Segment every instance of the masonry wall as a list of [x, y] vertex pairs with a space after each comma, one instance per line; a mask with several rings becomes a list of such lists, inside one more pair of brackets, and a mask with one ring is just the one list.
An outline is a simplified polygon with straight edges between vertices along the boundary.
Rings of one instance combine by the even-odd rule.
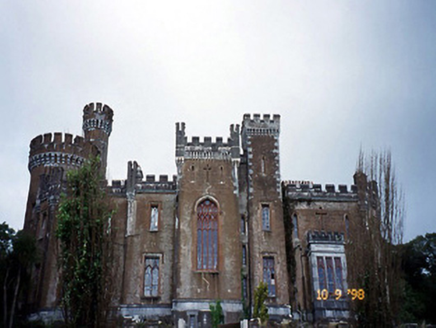
[[[238, 200], [234, 190], [234, 182], [232, 178], [232, 165], [230, 161], [222, 160], [186, 160], [181, 168], [182, 172], [180, 183], [178, 215], [179, 220], [178, 243], [178, 261], [176, 287], [176, 299], [241, 300], [241, 243], [239, 237], [239, 217]], [[200, 201], [208, 198], [218, 204], [218, 269], [214, 271], [201, 270], [197, 268], [197, 216], [196, 207]]]
[[328, 190], [322, 190], [320, 185], [311, 186], [289, 185], [284, 184], [284, 201], [288, 203], [287, 209], [290, 212], [286, 215], [288, 222], [286, 221], [287, 229], [291, 229], [290, 238], [287, 242], [288, 244], [288, 250], [293, 249], [294, 254], [294, 266], [290, 275], [295, 275], [293, 283], [290, 287], [293, 309], [297, 316], [302, 316], [306, 320], [313, 321], [313, 306], [317, 296], [316, 291], [313, 290], [312, 267], [309, 256], [310, 249], [308, 239], [308, 235], [313, 232], [337, 234], [347, 239], [351, 220], [357, 218], [358, 208], [358, 199], [355, 185], [349, 191], [345, 186], [341, 186], [341, 190], [335, 190], [334, 185], [327, 185]]
[[[123, 289], [121, 301], [122, 304], [170, 304], [172, 300], [173, 254], [174, 249], [175, 203], [176, 197], [175, 193], [139, 193], [135, 195], [136, 201], [136, 218], [133, 230], [126, 238], [125, 244], [126, 249], [125, 264], [123, 280]], [[146, 296], [144, 293], [144, 281], [145, 257], [155, 257], [159, 259], [159, 283], [157, 296]], [[157, 229], [153, 231], [150, 225], [151, 213], [151, 206], [157, 206], [159, 213], [158, 218]]]
[[[275, 295], [268, 298], [269, 310], [271, 318], [283, 316], [285, 307], [289, 302], [288, 277], [285, 244], [285, 238], [280, 180], [279, 140], [280, 118], [277, 114], [272, 117], [265, 115], [260, 119], [260, 115], [244, 115], [242, 131], [242, 145], [247, 166], [247, 191], [248, 200], [247, 204], [250, 265], [251, 298], [254, 296], [254, 290], [265, 277], [264, 258], [274, 259], [274, 275], [272, 284], [275, 284]], [[264, 226], [262, 210], [268, 206], [270, 218], [269, 228]]]

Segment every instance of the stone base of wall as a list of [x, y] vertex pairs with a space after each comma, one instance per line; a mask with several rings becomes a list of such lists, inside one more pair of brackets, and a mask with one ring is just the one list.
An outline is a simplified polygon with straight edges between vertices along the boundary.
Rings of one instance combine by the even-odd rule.
[[[215, 304], [215, 300], [174, 300], [172, 304], [155, 304], [127, 304], [121, 305], [114, 309], [113, 313], [114, 319], [122, 317], [125, 322], [142, 322], [149, 321], [168, 324], [173, 323], [176, 328], [207, 328], [211, 327], [211, 321], [210, 304]], [[225, 323], [240, 323], [243, 313], [243, 307], [241, 301], [226, 300], [222, 300], [221, 304], [225, 318]], [[48, 324], [57, 321], [64, 321], [63, 315], [61, 309], [45, 309], [33, 314], [28, 318], [31, 320], [41, 320]], [[290, 308], [285, 306], [268, 306], [268, 312], [271, 320], [280, 322], [283, 320], [290, 319]]]
[[[215, 304], [215, 300], [194, 300], [185, 299], [181, 300], [173, 300], [173, 317], [177, 328], [207, 328], [211, 327], [211, 323], [210, 304]], [[226, 300], [222, 300], [221, 303], [225, 319], [225, 323], [230, 323], [239, 322], [242, 317], [243, 309], [241, 301]]]
[[268, 309], [269, 319], [273, 321], [277, 321], [280, 322], [284, 320], [290, 320], [292, 317], [291, 311], [291, 307], [290, 306], [276, 305], [268, 305], [267, 307]]
[[41, 320], [45, 323], [47, 324], [59, 321], [63, 322], [64, 320], [63, 312], [60, 309], [56, 308], [54, 308], [49, 309], [43, 309], [37, 312], [30, 315], [29, 317], [29, 321], [36, 321]]

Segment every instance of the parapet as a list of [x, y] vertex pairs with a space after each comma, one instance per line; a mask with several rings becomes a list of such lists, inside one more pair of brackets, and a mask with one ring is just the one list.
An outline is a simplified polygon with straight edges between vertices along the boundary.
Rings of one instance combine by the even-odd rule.
[[357, 185], [351, 185], [350, 190], [348, 190], [348, 186], [343, 184], [338, 185], [338, 189], [334, 184], [326, 184], [324, 190], [321, 184], [315, 184], [311, 182], [305, 181], [300, 182], [298, 181], [282, 181], [282, 188], [284, 191], [285, 196], [292, 200], [302, 201], [307, 200], [334, 201], [357, 201]]
[[202, 142], [198, 136], [193, 136], [189, 142], [185, 132], [185, 123], [176, 123], [176, 158], [178, 159], [182, 158], [189, 159], [213, 159], [224, 160], [235, 159], [239, 160], [240, 155], [239, 146], [240, 125], [230, 125], [230, 137], [227, 138], [227, 142], [223, 142], [223, 137], [216, 137], [214, 142], [211, 136], [204, 137]]
[[85, 132], [85, 136], [88, 131], [96, 130], [98, 129], [103, 131], [109, 136], [112, 130], [113, 114], [113, 110], [107, 105], [100, 103], [90, 103], [85, 106], [83, 110], [83, 131]]
[[28, 165], [29, 171], [38, 166], [73, 166], [80, 167], [87, 156], [86, 144], [84, 138], [80, 136], [76, 136], [73, 140], [73, 135], [66, 133], [46, 133], [46, 134], [38, 136], [31, 140], [30, 144], [29, 163]]
[[342, 233], [336, 232], [314, 231], [308, 231], [307, 234], [307, 240], [308, 244], [314, 243], [335, 244], [343, 244], [344, 242], [344, 234]]
[[158, 180], [154, 175], [147, 174], [144, 181], [144, 176], [140, 167], [136, 161], [128, 161], [128, 177], [125, 184], [127, 192], [141, 193], [152, 192], [175, 192], [177, 185], [177, 178], [174, 174], [171, 181], [168, 179], [168, 175], [160, 175]]
[[261, 118], [261, 114], [253, 114], [253, 117], [249, 114], [244, 114], [243, 118], [242, 131], [244, 136], [262, 135], [271, 136], [278, 136], [280, 132], [280, 115], [275, 114], [271, 116], [270, 114], [264, 114]]
[[108, 185], [108, 191], [110, 194], [121, 195], [125, 195], [126, 191], [126, 180], [112, 180], [110, 185]]

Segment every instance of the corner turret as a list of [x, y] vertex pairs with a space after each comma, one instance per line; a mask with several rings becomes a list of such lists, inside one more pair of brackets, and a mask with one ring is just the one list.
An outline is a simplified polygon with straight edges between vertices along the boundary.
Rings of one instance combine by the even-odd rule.
[[101, 159], [103, 173], [105, 173], [107, 165], [108, 143], [112, 129], [113, 115], [113, 110], [107, 105], [100, 103], [90, 103], [84, 107], [83, 114], [83, 130], [85, 141], [88, 141], [98, 148]]

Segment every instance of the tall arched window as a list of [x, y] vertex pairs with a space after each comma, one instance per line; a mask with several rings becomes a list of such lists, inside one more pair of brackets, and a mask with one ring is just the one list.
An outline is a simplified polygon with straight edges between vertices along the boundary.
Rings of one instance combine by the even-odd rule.
[[207, 198], [199, 204], [197, 208], [197, 269], [202, 270], [216, 270], [218, 262], [218, 209], [216, 204]]

